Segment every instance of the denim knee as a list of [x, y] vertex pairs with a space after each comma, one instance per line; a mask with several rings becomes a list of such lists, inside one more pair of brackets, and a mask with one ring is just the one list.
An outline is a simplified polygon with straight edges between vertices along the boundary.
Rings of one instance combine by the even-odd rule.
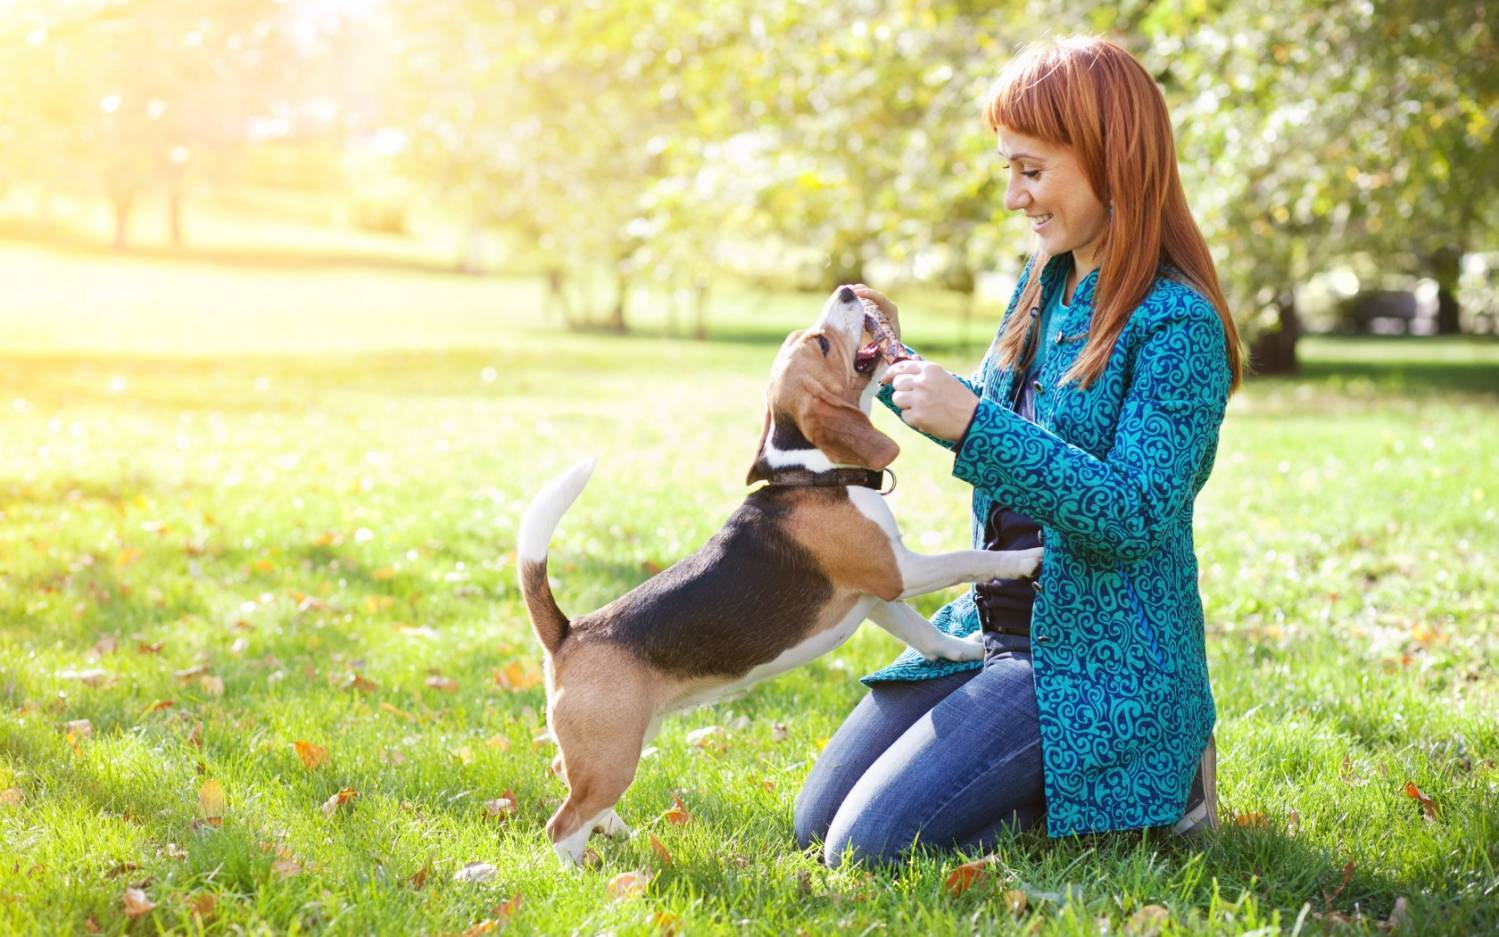
[[824, 836], [823, 861], [829, 868], [837, 868], [845, 861], [892, 865], [899, 864], [905, 852], [915, 839], [904, 830], [892, 828], [882, 817], [865, 813], [848, 823], [840, 824], [835, 821]]

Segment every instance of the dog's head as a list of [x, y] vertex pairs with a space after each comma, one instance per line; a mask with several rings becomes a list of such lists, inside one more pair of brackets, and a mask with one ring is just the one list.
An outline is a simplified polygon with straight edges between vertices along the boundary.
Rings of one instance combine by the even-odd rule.
[[898, 444], [872, 426], [868, 413], [879, 377], [888, 365], [874, 346], [873, 320], [850, 286], [836, 288], [825, 304], [819, 319], [811, 328], [792, 332], [784, 341], [773, 366], [766, 400], [767, 406], [761, 439], [747, 483], [769, 479], [764, 455], [768, 438], [781, 451], [816, 448], [835, 464], [884, 469], [899, 454]]

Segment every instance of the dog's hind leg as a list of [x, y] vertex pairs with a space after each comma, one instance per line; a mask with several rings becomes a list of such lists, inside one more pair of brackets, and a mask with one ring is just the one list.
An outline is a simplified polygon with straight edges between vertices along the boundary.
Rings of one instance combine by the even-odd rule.
[[552, 729], [560, 747], [569, 794], [546, 828], [561, 863], [575, 866], [581, 861], [589, 835], [597, 829], [614, 836], [630, 832], [612, 809], [633, 780], [650, 716], [648, 687], [633, 688], [619, 673], [605, 671], [608, 683], [598, 678], [586, 685], [570, 685], [556, 695], [551, 712]]

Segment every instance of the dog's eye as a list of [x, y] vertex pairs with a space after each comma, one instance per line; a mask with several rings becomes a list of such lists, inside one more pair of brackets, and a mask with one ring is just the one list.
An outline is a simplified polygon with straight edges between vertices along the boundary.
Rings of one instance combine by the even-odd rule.
[[829, 353], [830, 345], [828, 340], [825, 335], [818, 335], [817, 340], [821, 350], [821, 353], [825, 356]]

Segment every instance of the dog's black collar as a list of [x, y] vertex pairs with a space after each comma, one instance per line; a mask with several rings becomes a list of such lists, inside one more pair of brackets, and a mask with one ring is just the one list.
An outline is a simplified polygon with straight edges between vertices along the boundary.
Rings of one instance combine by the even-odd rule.
[[[817, 472], [804, 468], [777, 468], [771, 471], [768, 479], [769, 485], [777, 487], [823, 487], [856, 486], [868, 488], [887, 494], [894, 489], [896, 480], [895, 473], [891, 469], [877, 470], [861, 468], [835, 468]], [[883, 489], [884, 476], [887, 472], [890, 477], [890, 489]]]

